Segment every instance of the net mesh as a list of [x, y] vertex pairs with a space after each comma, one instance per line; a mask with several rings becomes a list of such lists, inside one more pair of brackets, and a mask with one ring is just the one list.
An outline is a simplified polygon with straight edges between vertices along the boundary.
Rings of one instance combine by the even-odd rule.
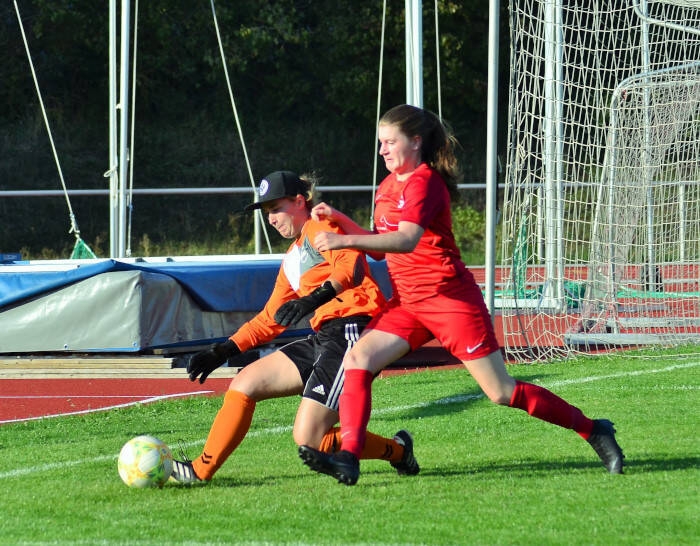
[[515, 356], [549, 358], [583, 350], [643, 344], [676, 344], [700, 342], [700, 62], [700, 10], [697, 2], [622, 1], [560, 1], [510, 0], [511, 48], [508, 151], [503, 211], [501, 262], [502, 287], [495, 301], [503, 320], [505, 349]]

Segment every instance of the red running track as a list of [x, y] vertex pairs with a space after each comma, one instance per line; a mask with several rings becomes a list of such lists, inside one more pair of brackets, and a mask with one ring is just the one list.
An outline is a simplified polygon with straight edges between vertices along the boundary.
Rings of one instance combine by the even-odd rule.
[[[208, 378], [205, 383], [190, 382], [186, 377], [182, 379], [174, 378], [161, 379], [117, 378], [87, 379], [0, 379], [0, 425], [52, 417], [90, 413], [158, 401], [169, 398], [182, 398], [196, 396], [213, 396], [225, 393], [231, 382], [231, 378]], [[424, 371], [429, 368], [415, 364], [404, 368], [388, 369], [381, 372], [380, 377], [398, 374]], [[462, 368], [461, 364], [449, 363], [430, 367], [435, 369]]]
[[190, 382], [187, 378], [179, 379], [115, 379], [0, 379], [0, 425], [49, 417], [82, 414], [156, 401], [168, 398], [179, 398], [195, 396], [224, 394], [231, 382], [230, 378], [210, 378], [203, 384]]

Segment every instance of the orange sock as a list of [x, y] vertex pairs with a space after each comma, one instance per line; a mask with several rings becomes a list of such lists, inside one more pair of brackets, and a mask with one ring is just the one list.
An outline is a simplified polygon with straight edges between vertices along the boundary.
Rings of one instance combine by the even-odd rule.
[[340, 450], [341, 441], [340, 434], [340, 427], [333, 427], [327, 431], [322, 439], [319, 447], [319, 451], [327, 453], [334, 453]]
[[211, 427], [201, 455], [193, 461], [193, 468], [196, 475], [203, 480], [209, 480], [241, 442], [249, 430], [255, 408], [256, 402], [243, 393], [235, 390], [228, 390], [225, 395], [223, 405], [217, 414]]
[[[386, 438], [367, 431], [366, 441], [360, 459], [378, 459], [396, 462], [402, 459], [404, 448], [393, 439]], [[334, 427], [327, 432], [324, 436], [319, 447], [320, 452], [333, 453], [339, 451], [341, 447], [340, 427]]]

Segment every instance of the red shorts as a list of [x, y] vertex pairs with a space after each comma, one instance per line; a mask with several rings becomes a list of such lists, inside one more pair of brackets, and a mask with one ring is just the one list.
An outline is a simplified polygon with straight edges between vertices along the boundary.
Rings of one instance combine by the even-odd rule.
[[461, 288], [459, 299], [439, 294], [416, 303], [401, 304], [393, 297], [388, 304], [367, 326], [366, 330], [373, 329], [394, 334], [407, 341], [413, 351], [433, 339], [437, 339], [442, 346], [461, 361], [469, 361], [484, 357], [500, 349], [489, 313], [478, 285], [474, 284]]

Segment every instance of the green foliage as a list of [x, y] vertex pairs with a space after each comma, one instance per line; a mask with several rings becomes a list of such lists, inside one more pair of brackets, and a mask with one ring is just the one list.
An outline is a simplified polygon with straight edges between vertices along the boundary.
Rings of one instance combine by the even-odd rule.
[[[382, 16], [380, 3], [343, 3], [305, 0], [217, 2], [217, 18], [244, 141], [240, 141], [227, 89], [209, 2], [140, 2], [139, 6], [134, 145], [131, 151], [135, 188], [251, 186], [243, 149], [247, 151], [254, 181], [279, 168], [319, 172], [327, 184], [367, 185], [372, 182], [376, 145], [374, 141]], [[19, 5], [67, 188], [71, 189], [108, 189], [103, 173], [109, 169], [108, 131], [108, 5], [84, 0], [69, 3], [34, 0]], [[0, 93], [0, 190], [61, 189], [12, 3], [0, 7], [0, 44], [5, 52]], [[487, 11], [480, 0], [463, 3], [439, 2], [443, 117], [452, 125], [463, 148], [466, 179], [483, 178], [483, 143], [487, 64]], [[178, 196], [159, 199], [136, 196], [132, 215], [132, 246], [148, 235], [153, 244], [166, 239], [178, 247], [223, 239], [220, 230], [249, 198], [230, 197], [205, 210], [209, 197]], [[0, 199], [0, 251], [25, 250], [25, 258], [68, 257], [73, 244], [64, 198]], [[381, 110], [405, 100], [404, 4], [388, 2], [382, 80]], [[82, 237], [93, 249], [109, 247], [109, 217], [107, 197], [71, 198]], [[434, 4], [424, 3], [424, 91], [426, 107], [437, 110]], [[250, 242], [244, 227], [237, 251], [243, 252]]]
[[453, 229], [457, 245], [462, 255], [463, 260], [467, 265], [474, 264], [483, 264], [485, 251], [485, 213], [477, 211], [469, 206], [458, 205], [453, 207], [452, 213], [453, 223]]
[[584, 358], [546, 364], [509, 366], [513, 377], [547, 386], [591, 416], [612, 418], [627, 458], [625, 476], [608, 475], [591, 448], [574, 433], [531, 418], [526, 413], [490, 404], [464, 370], [429, 371], [380, 379], [374, 382], [374, 407], [369, 429], [388, 436], [405, 427], [415, 436], [415, 452], [423, 470], [417, 477], [399, 477], [385, 461], [362, 461], [362, 475], [356, 487], [346, 487], [306, 469], [298, 458], [290, 432], [298, 397], [266, 401], [258, 404], [250, 433], [207, 487], [183, 488], [168, 483], [162, 490], [132, 490], [125, 487], [117, 476], [116, 457], [124, 441], [140, 433], [154, 434], [176, 447], [181, 440], [190, 456], [198, 455], [222, 396], [197, 396], [85, 415], [2, 425], [0, 433], [3, 534], [0, 542], [11, 544], [129, 544], [166, 545], [204, 544], [435, 545], [639, 545], [694, 544], [700, 531], [696, 515], [699, 472], [697, 452], [698, 372], [697, 354], [684, 358], [672, 351], [656, 351], [652, 359], [626, 355]]

